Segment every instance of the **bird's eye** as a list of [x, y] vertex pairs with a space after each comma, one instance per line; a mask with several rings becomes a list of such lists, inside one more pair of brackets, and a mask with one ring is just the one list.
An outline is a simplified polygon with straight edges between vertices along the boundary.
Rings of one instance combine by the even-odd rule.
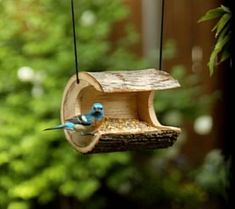
[[94, 105], [93, 107], [93, 111], [103, 111], [103, 107], [100, 105]]

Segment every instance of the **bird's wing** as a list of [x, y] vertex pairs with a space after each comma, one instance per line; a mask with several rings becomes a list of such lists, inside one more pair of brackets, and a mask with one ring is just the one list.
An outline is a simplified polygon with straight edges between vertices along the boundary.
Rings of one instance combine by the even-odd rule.
[[91, 124], [90, 120], [89, 122], [86, 116], [84, 115], [78, 115], [76, 116], [75, 116], [66, 120], [66, 121], [71, 122], [75, 124], [78, 124], [86, 126], [92, 125]]

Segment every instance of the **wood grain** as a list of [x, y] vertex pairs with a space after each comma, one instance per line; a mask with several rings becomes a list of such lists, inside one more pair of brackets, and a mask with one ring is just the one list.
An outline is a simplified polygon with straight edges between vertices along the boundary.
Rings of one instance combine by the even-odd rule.
[[125, 71], [116, 71], [94, 72], [84, 72], [80, 73], [80, 78], [86, 80], [94, 86], [98, 91], [102, 91], [107, 93], [110, 92], [138, 92], [143, 91], [160, 90], [173, 88], [180, 87], [180, 85], [178, 81], [174, 79], [166, 72], [154, 69], [143, 69], [145, 70]]

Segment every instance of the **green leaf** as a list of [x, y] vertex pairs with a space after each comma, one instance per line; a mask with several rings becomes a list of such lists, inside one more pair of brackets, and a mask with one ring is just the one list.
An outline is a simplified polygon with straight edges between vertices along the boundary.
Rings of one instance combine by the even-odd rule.
[[29, 209], [30, 208], [28, 203], [26, 202], [21, 201], [23, 202], [18, 201], [16, 202], [17, 201], [13, 202], [12, 202], [9, 204], [7, 209]]
[[232, 14], [230, 9], [227, 7], [223, 5], [219, 6], [226, 12]]
[[213, 75], [214, 71], [217, 61], [217, 53], [214, 49], [214, 52], [213, 50], [210, 56], [210, 58], [208, 64], [210, 75], [211, 77]]
[[221, 7], [217, 7], [219, 8], [212, 9], [208, 11], [207, 12], [205, 15], [200, 18], [198, 22], [208, 21], [209, 20], [221, 17], [225, 12], [223, 8]]
[[[213, 9], [209, 10], [204, 16], [200, 18], [198, 22], [206, 21], [217, 18], [220, 18], [217, 23], [213, 28], [212, 31], [215, 31], [215, 38], [217, 38], [215, 46], [210, 56], [210, 58], [208, 64], [210, 75], [212, 75], [217, 65], [222, 62], [229, 58], [230, 54], [227, 49], [226, 45], [228, 45], [231, 39], [231, 25], [230, 23], [232, 15], [230, 9], [222, 5], [220, 7]], [[219, 57], [220, 53], [222, 55]]]
[[77, 189], [79, 190], [78, 195], [81, 200], [84, 200], [89, 198], [99, 187], [99, 182], [97, 180], [93, 179], [89, 179], [89, 181], [84, 182], [80, 182], [78, 183], [78, 187]]
[[[219, 37], [218, 36], [221, 32], [226, 26], [227, 25], [229, 24], [230, 18], [231, 20], [231, 15], [229, 14], [224, 14], [220, 19], [216, 25], [216, 27], [211, 30], [217, 29], [216, 30], [216, 31], [215, 37]], [[230, 27], [228, 25], [227, 29]]]
[[230, 57], [230, 53], [226, 50], [224, 52], [223, 50], [221, 57], [219, 61], [219, 63], [221, 63], [225, 61]]
[[226, 43], [228, 43], [230, 41], [232, 33], [230, 31], [229, 33], [225, 35], [225, 34], [222, 35], [218, 37], [215, 47], [214, 51], [215, 49], [218, 53], [222, 50]]
[[218, 56], [220, 52], [221, 52], [223, 48], [229, 41], [231, 37], [231, 31], [229, 34], [225, 36], [221, 35], [218, 39], [214, 48], [211, 54], [210, 59], [208, 65], [210, 73], [210, 75], [212, 75], [214, 71], [215, 67], [217, 64]]

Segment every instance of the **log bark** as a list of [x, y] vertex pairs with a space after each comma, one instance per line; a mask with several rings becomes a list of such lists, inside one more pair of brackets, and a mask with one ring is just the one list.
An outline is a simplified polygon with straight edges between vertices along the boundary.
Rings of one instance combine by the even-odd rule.
[[137, 92], [146, 91], [159, 90], [175, 88], [180, 86], [179, 82], [176, 80], [166, 72], [154, 69], [144, 69], [146, 70], [126, 71], [117, 71], [93, 72], [80, 72], [80, 79], [86, 80], [94, 86], [98, 90], [106, 93], [119, 92]]
[[122, 133], [106, 133], [101, 135], [99, 139], [99, 141], [95, 146], [89, 153], [110, 152], [126, 151], [143, 150], [150, 150], [169, 147], [173, 145], [177, 139], [178, 135], [180, 134], [180, 130], [162, 130], [160, 131], [155, 131], [140, 133], [131, 134], [131, 133], [126, 134]]

